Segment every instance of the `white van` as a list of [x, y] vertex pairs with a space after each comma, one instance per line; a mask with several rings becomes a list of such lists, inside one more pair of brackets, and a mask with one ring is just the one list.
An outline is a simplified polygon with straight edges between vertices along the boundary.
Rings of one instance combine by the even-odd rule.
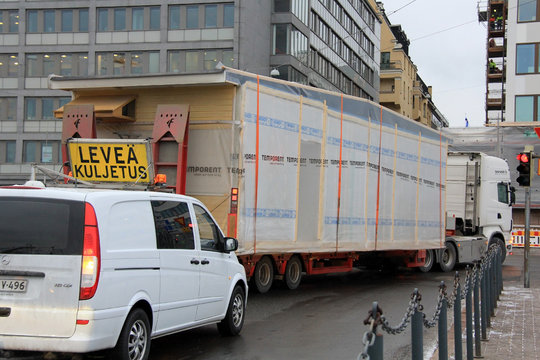
[[221, 335], [237, 335], [243, 326], [248, 289], [244, 268], [239, 263], [234, 252], [238, 246], [236, 239], [224, 237], [210, 213], [201, 202], [191, 197], [157, 192], [18, 187], [0, 188], [0, 349], [83, 353], [105, 349], [112, 349], [114, 358], [135, 360], [148, 359], [151, 338], [217, 322]]

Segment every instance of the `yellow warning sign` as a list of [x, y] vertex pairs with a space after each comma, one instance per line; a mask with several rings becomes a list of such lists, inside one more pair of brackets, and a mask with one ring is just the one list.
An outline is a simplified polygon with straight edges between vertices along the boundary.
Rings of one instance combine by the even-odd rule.
[[73, 177], [83, 180], [90, 181], [127, 182], [149, 183], [151, 179], [148, 169], [148, 143], [135, 143], [69, 142], [68, 147], [70, 155], [70, 164]]

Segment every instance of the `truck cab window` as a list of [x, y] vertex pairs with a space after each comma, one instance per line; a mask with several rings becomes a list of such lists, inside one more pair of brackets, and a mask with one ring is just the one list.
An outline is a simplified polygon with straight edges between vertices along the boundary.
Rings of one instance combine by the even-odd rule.
[[198, 226], [201, 245], [201, 250], [219, 251], [219, 243], [220, 235], [216, 225], [206, 210], [199, 206], [194, 203], [194, 208]]
[[189, 211], [187, 203], [170, 201], [151, 201], [154, 217], [156, 230], [157, 244], [157, 249], [195, 249], [194, 240]]
[[502, 203], [509, 204], [508, 193], [509, 192], [508, 188], [508, 184], [503, 182], [501, 182], [497, 184], [498, 197], [498, 201]]

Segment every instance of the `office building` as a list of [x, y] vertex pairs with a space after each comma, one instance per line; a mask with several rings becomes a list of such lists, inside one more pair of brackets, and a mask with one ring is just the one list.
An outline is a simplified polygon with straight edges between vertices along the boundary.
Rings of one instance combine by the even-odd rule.
[[48, 90], [48, 74], [81, 77], [143, 76], [147, 74], [214, 72], [218, 63], [246, 71], [267, 75], [378, 101], [379, 97], [380, 29], [375, 2], [371, 0], [279, 0], [257, 2], [246, 0], [197, 2], [193, 1], [138, 0], [129, 2], [117, 0], [59, 1], [16, 1], [0, 0], [0, 183], [5, 184], [23, 181], [28, 178], [31, 163], [39, 163], [60, 170], [61, 119], [54, 118], [54, 110], [70, 101], [70, 93]]

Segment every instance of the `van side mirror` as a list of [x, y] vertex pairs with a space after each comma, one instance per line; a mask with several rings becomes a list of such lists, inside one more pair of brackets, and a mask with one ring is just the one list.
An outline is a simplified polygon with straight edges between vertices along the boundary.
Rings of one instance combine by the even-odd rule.
[[238, 243], [237, 239], [230, 237], [225, 237], [224, 240], [224, 252], [228, 252], [227, 253], [236, 251], [238, 248]]

